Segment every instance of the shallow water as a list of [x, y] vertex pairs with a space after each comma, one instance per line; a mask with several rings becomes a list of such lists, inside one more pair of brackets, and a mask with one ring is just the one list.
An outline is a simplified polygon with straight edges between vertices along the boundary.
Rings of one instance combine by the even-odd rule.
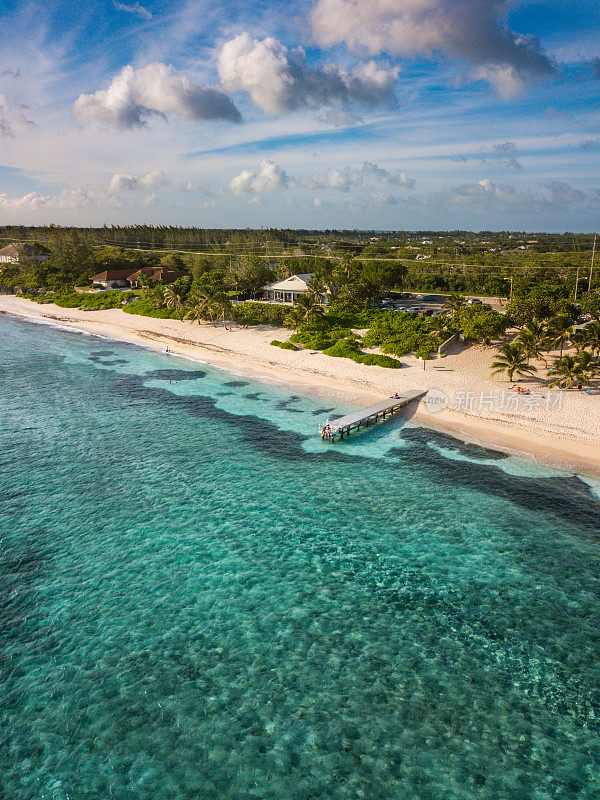
[[195, 363], [3, 316], [0, 320], [0, 486], [2, 501], [0, 553], [2, 703], [0, 797], [69, 800], [306, 799], [427, 800], [598, 798], [600, 790], [600, 501], [586, 482], [395, 421], [332, 447], [319, 442], [318, 423], [346, 410], [265, 382], [254, 382]]

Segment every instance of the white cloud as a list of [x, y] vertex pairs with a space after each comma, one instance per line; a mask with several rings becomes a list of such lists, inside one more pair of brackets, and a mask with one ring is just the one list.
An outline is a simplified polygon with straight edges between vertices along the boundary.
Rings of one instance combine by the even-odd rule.
[[245, 170], [233, 178], [229, 185], [230, 190], [234, 195], [261, 194], [277, 192], [287, 188], [291, 180], [289, 175], [277, 164], [265, 158], [260, 163], [258, 172]]
[[511, 99], [522, 93], [526, 84], [526, 79], [524, 73], [511, 65], [501, 65], [487, 64], [475, 68], [470, 74], [475, 81], [482, 80], [488, 82], [503, 99]]
[[235, 122], [241, 121], [240, 114], [227, 95], [216, 89], [196, 84], [185, 75], [176, 72], [172, 67], [162, 63], [155, 62], [136, 70], [130, 65], [123, 68], [113, 80], [107, 89], [98, 91], [93, 94], [81, 94], [74, 104], [74, 113], [83, 122], [95, 121], [104, 125], [127, 129], [144, 125], [150, 117], [158, 115], [164, 117], [172, 114], [186, 120], [212, 120], [223, 119]]
[[151, 20], [153, 16], [151, 11], [143, 6], [138, 2], [132, 5], [130, 5], [114, 2], [114, 6], [116, 10], [136, 15], [140, 18], [146, 20]]
[[348, 192], [351, 188], [361, 185], [367, 179], [380, 180], [396, 186], [413, 189], [415, 185], [414, 179], [408, 178], [404, 171], [389, 172], [372, 162], [365, 161], [359, 170], [353, 170], [348, 167], [341, 169], [331, 169], [322, 173], [317, 173], [307, 178], [301, 178], [298, 182], [301, 187], [317, 190], [324, 190], [329, 189], [344, 192]]
[[140, 176], [136, 176], [128, 174], [123, 174], [117, 173], [113, 175], [109, 185], [109, 194], [119, 194], [130, 191], [145, 190], [154, 192], [170, 183], [163, 170], [156, 170]]
[[10, 211], [31, 211], [46, 207], [55, 199], [50, 196], [41, 194], [37, 192], [32, 192], [18, 198], [10, 198], [4, 193], [0, 194], [0, 208]]
[[553, 71], [552, 64], [542, 51], [536, 38], [516, 34], [504, 25], [502, 18], [507, 6], [506, 0], [368, 0], [318, 0], [310, 18], [317, 41], [324, 47], [344, 43], [352, 50], [406, 56], [443, 54], [478, 65], [472, 77], [489, 81], [502, 96], [510, 97], [522, 89], [529, 76], [549, 74]]
[[333, 65], [327, 65], [321, 68], [312, 68], [307, 64], [305, 51], [300, 48], [290, 50], [271, 36], [261, 41], [254, 39], [246, 32], [222, 45], [218, 59], [218, 70], [223, 87], [229, 91], [243, 90], [249, 93], [254, 103], [274, 117], [306, 106], [315, 108], [332, 104], [346, 104], [354, 102], [368, 106], [394, 103], [393, 89], [399, 69], [388, 64], [371, 61], [357, 66], [350, 72]]
[[17, 132], [25, 128], [35, 127], [35, 123], [31, 120], [27, 119], [22, 113], [14, 112], [5, 96], [0, 93], [0, 138], [14, 138]]

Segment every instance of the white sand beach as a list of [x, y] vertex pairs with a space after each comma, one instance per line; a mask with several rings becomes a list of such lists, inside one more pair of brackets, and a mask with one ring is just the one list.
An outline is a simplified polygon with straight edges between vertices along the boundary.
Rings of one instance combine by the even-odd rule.
[[[290, 332], [263, 326], [256, 328], [226, 327], [150, 318], [125, 313], [118, 309], [102, 311], [84, 311], [39, 304], [9, 295], [0, 295], [0, 310], [38, 322], [63, 325], [79, 330], [164, 351], [167, 346], [173, 354], [195, 359], [237, 372], [292, 384], [309, 392], [336, 398], [358, 406], [410, 389], [430, 390], [429, 400], [406, 412], [425, 425], [445, 431], [465, 440], [540, 459], [576, 471], [600, 475], [600, 395], [582, 392], [550, 390], [536, 378], [519, 383], [531, 393], [522, 396], [511, 390], [505, 376], [491, 377], [489, 366], [494, 354], [493, 348], [468, 347], [426, 363], [425, 368], [413, 357], [402, 357], [405, 368], [396, 370], [364, 365], [306, 350], [295, 352], [270, 346], [272, 339], [286, 340]], [[432, 412], [432, 402], [437, 398], [448, 407]]]

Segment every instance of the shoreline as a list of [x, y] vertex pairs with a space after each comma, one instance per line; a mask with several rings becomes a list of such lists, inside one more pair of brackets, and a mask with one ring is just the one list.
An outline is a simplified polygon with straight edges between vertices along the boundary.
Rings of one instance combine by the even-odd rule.
[[[492, 352], [473, 348], [428, 363], [425, 372], [412, 356], [401, 359], [408, 366], [399, 370], [370, 367], [308, 351], [288, 351], [270, 346], [270, 340], [283, 336], [281, 330], [265, 326], [231, 329], [127, 314], [119, 309], [100, 311], [84, 311], [37, 303], [10, 295], [0, 295], [0, 311], [37, 323], [46, 324], [137, 345], [161, 353], [169, 346], [170, 354], [257, 379], [292, 386], [307, 393], [357, 406], [371, 404], [396, 391], [423, 389], [442, 391], [449, 397], [467, 393], [472, 396], [505, 392], [508, 386], [506, 379], [491, 378], [488, 371]], [[534, 409], [503, 413], [495, 409], [460, 411], [449, 407], [433, 414], [422, 401], [417, 409], [409, 408], [403, 413], [419, 424], [468, 442], [539, 462], [569, 472], [579, 472], [594, 478], [600, 477], [600, 395], [587, 396], [583, 393], [565, 391], [561, 409], [555, 411]], [[528, 387], [536, 392], [545, 390], [529, 380]]]

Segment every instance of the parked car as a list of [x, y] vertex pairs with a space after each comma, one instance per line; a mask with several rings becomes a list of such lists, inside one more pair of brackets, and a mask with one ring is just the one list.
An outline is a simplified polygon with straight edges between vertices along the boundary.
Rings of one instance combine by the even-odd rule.
[[435, 295], [425, 295], [421, 298], [423, 302], [438, 302], [438, 297]]
[[468, 305], [481, 305], [482, 303], [481, 299], [475, 298], [468, 298], [466, 302], [467, 302]]
[[420, 314], [424, 311], [423, 310], [420, 306], [412, 306], [414, 307], [409, 307], [407, 310], [412, 313]]

